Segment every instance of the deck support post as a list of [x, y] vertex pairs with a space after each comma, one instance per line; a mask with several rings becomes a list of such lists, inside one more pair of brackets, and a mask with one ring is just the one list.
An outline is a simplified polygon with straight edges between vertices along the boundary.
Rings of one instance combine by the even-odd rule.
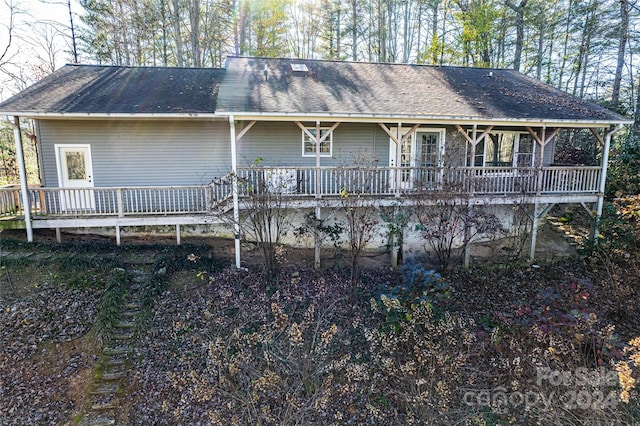
[[[321, 140], [322, 142], [321, 136], [320, 121], [316, 121], [315, 146], [316, 173], [315, 184], [315, 196], [316, 200], [315, 213], [316, 225], [320, 223], [321, 217], [321, 211], [320, 202], [322, 186], [321, 183]], [[319, 270], [321, 266], [321, 253], [322, 237], [316, 226], [314, 233], [314, 266], [315, 270]]]
[[320, 223], [321, 219], [321, 208], [318, 200], [315, 209], [315, 213], [314, 236], [314, 269], [319, 270], [321, 266], [321, 256], [322, 236], [318, 227]]
[[233, 206], [234, 228], [235, 252], [235, 266], [239, 269], [241, 268], [240, 237], [240, 225], [239, 202], [238, 186], [237, 165], [237, 156], [236, 137], [235, 120], [234, 115], [229, 115], [231, 151], [232, 173], [232, 186]]
[[24, 156], [22, 137], [20, 125], [20, 120], [18, 116], [14, 116], [13, 123], [5, 116], [5, 121], [14, 129], [14, 139], [16, 147], [16, 156], [18, 161], [21, 189], [22, 201], [24, 212], [24, 216], [27, 239], [28, 242], [33, 242], [33, 232], [30, 200], [28, 190], [28, 186]]
[[[465, 245], [463, 265], [464, 269], [468, 269], [470, 267], [471, 257], [471, 230], [472, 232], [471, 226], [467, 223], [465, 225], [465, 233], [464, 237], [465, 241]], [[468, 215], [466, 216], [470, 219], [473, 208], [469, 198], [467, 209]]]
[[59, 245], [62, 241], [61, 228], [55, 228], [56, 241]]
[[395, 164], [396, 164], [395, 177], [395, 196], [400, 198], [402, 191], [401, 193], [402, 185], [402, 145], [403, 141], [402, 128], [402, 122], [398, 122], [397, 133], [396, 153], [395, 155], [396, 159]]
[[613, 129], [606, 133], [604, 140], [603, 151], [601, 163], [601, 171], [599, 185], [598, 198], [596, 212], [595, 224], [593, 230], [592, 240], [594, 244], [598, 244], [599, 232], [599, 223], [602, 216], [604, 205], [604, 195], [606, 187], [606, 177], [608, 169], [608, 164], [611, 140], [613, 135], [614, 134], [622, 129], [624, 125], [620, 124]]
[[532, 217], [532, 226], [530, 242], [529, 261], [532, 262], [535, 260], [535, 254], [537, 242], [537, 238], [539, 225], [539, 205], [537, 201], [534, 204], [534, 209]]
[[118, 225], [117, 224], [115, 228], [116, 238], [116, 245], [119, 246], [121, 245], [121, 239], [120, 230], [120, 226]]
[[181, 244], [181, 228], [180, 224], [176, 224], [176, 243], [179, 247]]

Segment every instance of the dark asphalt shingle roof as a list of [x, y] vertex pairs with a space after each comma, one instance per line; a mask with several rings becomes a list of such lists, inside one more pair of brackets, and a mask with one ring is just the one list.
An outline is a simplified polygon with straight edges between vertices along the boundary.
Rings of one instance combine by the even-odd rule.
[[[176, 115], [250, 113], [329, 115], [344, 116], [409, 117], [438, 119], [572, 122], [629, 123], [629, 120], [595, 104], [580, 99], [512, 70], [307, 60], [229, 57], [226, 69], [98, 66], [94, 65], [67, 65], [1, 104], [0, 113], [14, 113], [27, 116], [77, 114], [170, 114]], [[292, 64], [305, 64], [309, 71], [293, 71]]]
[[215, 111], [218, 87], [224, 73], [222, 69], [190, 68], [135, 67], [98, 66], [91, 65], [66, 65], [0, 105], [0, 111], [30, 113], [70, 114], [74, 113], [101, 114], [166, 114], [211, 113]]
[[[606, 109], [568, 94], [513, 70], [349, 62], [230, 57], [227, 62], [227, 74], [218, 99], [218, 111], [235, 112], [327, 114], [343, 115], [354, 114], [389, 116], [413, 116], [474, 119], [509, 120], [593, 121], [618, 122], [628, 120]], [[292, 71], [291, 63], [306, 65], [308, 72]]]

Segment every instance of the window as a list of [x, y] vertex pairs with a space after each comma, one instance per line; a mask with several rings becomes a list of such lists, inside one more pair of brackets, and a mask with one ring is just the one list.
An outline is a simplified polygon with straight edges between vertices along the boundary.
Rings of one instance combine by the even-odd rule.
[[[307, 133], [303, 131], [302, 134], [302, 155], [305, 157], [311, 157], [316, 155], [316, 142], [315, 138], [312, 139]], [[333, 132], [331, 132], [321, 144], [320, 147], [320, 156], [325, 157], [332, 157], [332, 146]], [[329, 129], [330, 128], [321, 128], [320, 133], [321, 137], [325, 136]], [[316, 133], [316, 128], [307, 128], [308, 132], [315, 137]]]
[[[530, 167], [533, 163], [535, 152], [535, 144], [532, 137], [526, 133], [502, 132], [491, 132], [481, 139], [476, 146], [473, 165], [477, 167]], [[467, 166], [471, 165], [471, 152], [470, 145], [467, 143]]]

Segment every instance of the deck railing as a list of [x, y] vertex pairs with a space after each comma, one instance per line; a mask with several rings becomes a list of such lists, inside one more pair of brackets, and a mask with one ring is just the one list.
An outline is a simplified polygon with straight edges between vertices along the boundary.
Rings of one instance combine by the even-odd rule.
[[[257, 191], [277, 191], [292, 197], [335, 197], [345, 193], [378, 196], [417, 194], [440, 191], [482, 195], [547, 194], [597, 194], [601, 172], [600, 167], [565, 167], [527, 168], [492, 167], [479, 168], [465, 167], [454, 168], [328, 167], [299, 167], [255, 168], [238, 168], [238, 193], [241, 198]], [[29, 188], [30, 205], [33, 215], [87, 216], [168, 215], [207, 214], [229, 201], [232, 195], [233, 177], [228, 175], [207, 185], [158, 187], [78, 188]], [[24, 212], [23, 202], [19, 188], [0, 188], [0, 215], [18, 215]]]

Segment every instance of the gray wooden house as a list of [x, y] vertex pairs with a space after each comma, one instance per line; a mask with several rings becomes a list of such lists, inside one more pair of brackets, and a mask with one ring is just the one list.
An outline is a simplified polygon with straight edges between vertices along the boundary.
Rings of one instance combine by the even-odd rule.
[[[0, 190], [2, 213], [25, 227], [30, 240], [32, 228], [116, 227], [148, 225], [176, 225], [179, 240], [180, 225], [217, 223], [223, 202], [238, 216], [243, 206], [243, 189], [234, 190], [236, 180], [269, 179], [304, 209], [331, 205], [345, 189], [387, 205], [403, 198], [409, 203], [417, 194], [428, 197], [451, 185], [475, 201], [507, 206], [523, 201], [534, 206], [537, 218], [556, 203], [581, 203], [601, 214], [609, 148], [612, 134], [632, 121], [512, 70], [307, 60], [229, 57], [225, 69], [203, 69], [67, 65], [0, 105], [0, 113], [18, 130], [21, 119], [34, 119], [37, 131], [43, 186]], [[554, 165], [557, 134], [568, 129], [588, 130], [603, 148], [601, 165]]]

